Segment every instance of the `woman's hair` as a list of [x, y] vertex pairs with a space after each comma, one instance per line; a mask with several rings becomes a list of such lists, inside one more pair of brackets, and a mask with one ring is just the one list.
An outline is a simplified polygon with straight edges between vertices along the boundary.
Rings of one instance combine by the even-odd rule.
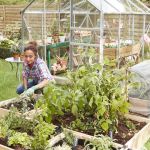
[[38, 50], [37, 52], [37, 47], [36, 47], [33, 45], [29, 45], [24, 48], [24, 52], [28, 50], [31, 50], [34, 54], [37, 58], [38, 56], [38, 52], [37, 54]]
[[32, 46], [37, 47], [37, 42], [35, 41], [30, 41], [28, 44], [28, 46]]

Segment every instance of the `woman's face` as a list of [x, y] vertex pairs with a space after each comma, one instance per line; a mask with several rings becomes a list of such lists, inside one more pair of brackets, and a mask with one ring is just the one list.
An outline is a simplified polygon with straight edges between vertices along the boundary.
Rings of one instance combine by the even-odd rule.
[[24, 53], [24, 61], [28, 64], [30, 64], [34, 63], [36, 57], [32, 50], [26, 50]]

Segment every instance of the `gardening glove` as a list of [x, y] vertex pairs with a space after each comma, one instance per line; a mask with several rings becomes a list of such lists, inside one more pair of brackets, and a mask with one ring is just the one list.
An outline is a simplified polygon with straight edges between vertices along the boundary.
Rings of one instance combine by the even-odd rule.
[[30, 88], [25, 91], [25, 93], [28, 97], [29, 96], [33, 95], [35, 90], [38, 89], [37, 86], [34, 86]]

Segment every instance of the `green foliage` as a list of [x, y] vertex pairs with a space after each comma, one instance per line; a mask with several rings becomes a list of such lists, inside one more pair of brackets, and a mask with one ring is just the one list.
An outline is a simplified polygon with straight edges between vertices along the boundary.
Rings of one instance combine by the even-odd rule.
[[14, 107], [5, 118], [5, 122], [7, 123], [9, 129], [13, 130], [18, 129], [22, 130], [22, 132], [28, 132], [28, 133], [33, 131], [34, 126], [38, 123], [35, 122], [30, 120], [26, 120], [24, 116], [22, 115], [15, 115], [18, 113], [16, 109]]
[[13, 131], [12, 130], [11, 135], [12, 136], [8, 137], [8, 145], [11, 146], [19, 145], [24, 148], [29, 149], [31, 147], [32, 139], [29, 135], [26, 134], [28, 133], [22, 133]]
[[1, 41], [0, 42], [0, 58], [3, 58], [4, 59], [11, 56], [11, 48], [14, 43], [12, 40], [6, 39]]
[[3, 118], [0, 119], [0, 137], [6, 139], [8, 139], [8, 145], [10, 146], [14, 146], [14, 147], [18, 145], [22, 147], [23, 148], [37, 150], [43, 150], [47, 146], [49, 138], [50, 138], [53, 133], [54, 135], [55, 130], [55, 126], [51, 124], [49, 124], [43, 121], [39, 121], [35, 119], [31, 120], [27, 120], [22, 114], [17, 114], [17, 113], [16, 109], [12, 109], [9, 114]]
[[41, 150], [45, 149], [46, 145], [47, 147], [49, 137], [53, 134], [55, 130], [55, 126], [51, 124], [49, 124], [45, 122], [42, 122], [38, 124], [34, 129], [34, 139], [32, 143], [32, 146], [33, 150]]
[[5, 120], [0, 120], [0, 138], [5, 138], [7, 135], [9, 127]]
[[87, 150], [110, 150], [114, 148], [112, 148], [113, 146], [113, 142], [111, 138], [106, 136], [100, 135], [101, 136], [97, 137], [98, 138], [94, 140], [87, 144], [86, 144], [84, 149]]
[[17, 22], [16, 20], [15, 24], [10, 24], [6, 25], [5, 29], [3, 31], [5, 37], [11, 40], [16, 41], [20, 39], [21, 39], [21, 26], [20, 22]]
[[[31, 146], [31, 137], [28, 136], [27, 133], [20, 133], [13, 130], [11, 129], [21, 129], [21, 128], [26, 130], [28, 127], [28, 121], [24, 118], [21, 117], [23, 116], [18, 117], [20, 116], [16, 115], [17, 113], [15, 109], [11, 111], [10, 112], [6, 117], [5, 117], [0, 120], [0, 136], [1, 138], [5, 138], [8, 137], [8, 144], [9, 146], [14, 145], [12, 146], [17, 145], [21, 145], [21, 147], [28, 148]], [[24, 121], [22, 120], [24, 119]], [[33, 126], [32, 127], [33, 129]]]
[[21, 54], [22, 50], [22, 45], [21, 41], [17, 41], [12, 45], [11, 49], [11, 53], [14, 53]]
[[72, 145], [74, 144], [75, 137], [74, 136], [72, 133], [65, 131], [64, 132], [65, 136], [65, 140], [67, 144]]
[[64, 36], [65, 33], [64, 32], [60, 32], [59, 35], [60, 36]]
[[5, 0], [0, 0], [0, 5], [9, 5], [20, 4], [24, 4], [30, 2], [32, 0], [7, 0], [3, 1]]
[[125, 122], [127, 127], [131, 130], [134, 131], [132, 130], [136, 130], [136, 127], [134, 123], [129, 120], [126, 120]]
[[128, 103], [126, 100], [126, 92], [125, 85], [120, 83], [126, 78], [121, 71], [117, 69], [115, 70], [109, 69], [112, 68], [108, 66], [102, 70], [102, 67], [98, 64], [90, 66], [83, 66], [79, 68], [76, 72], [69, 72], [68, 77], [71, 81], [72, 85], [62, 86], [58, 87], [58, 86], [51, 84], [45, 91], [44, 98], [37, 104], [43, 109], [43, 114], [47, 121], [51, 121], [53, 115], [56, 114], [63, 115], [63, 112], [69, 112], [78, 118], [73, 124], [74, 127], [79, 126], [83, 121], [88, 131], [87, 125], [90, 129], [92, 125], [98, 130], [109, 131], [110, 127], [114, 127], [120, 115], [128, 112]]
[[12, 40], [6, 39], [1, 41], [0, 42], [0, 47], [3, 48], [10, 49], [11, 47], [14, 43]]
[[150, 150], [150, 139], [145, 143], [144, 147], [145, 145], [145, 150]]

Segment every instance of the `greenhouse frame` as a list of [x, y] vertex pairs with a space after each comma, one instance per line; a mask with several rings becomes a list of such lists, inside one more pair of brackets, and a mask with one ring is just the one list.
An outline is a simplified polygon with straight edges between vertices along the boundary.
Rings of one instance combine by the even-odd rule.
[[[149, 33], [150, 25], [150, 9], [138, 0], [114, 0], [111, 2], [108, 0], [46, 0], [41, 0], [37, 1], [33, 0], [22, 12], [22, 36], [23, 44], [30, 40], [37, 40], [39, 45], [43, 45], [43, 53], [44, 51], [43, 59], [47, 59], [47, 37], [51, 34], [60, 34], [60, 32], [64, 32], [66, 36], [66, 40], [69, 41], [69, 60], [70, 68], [76, 65], [77, 66], [83, 63], [95, 63], [93, 62], [103, 63], [104, 57], [117, 60], [119, 66], [123, 58], [127, 58], [132, 56], [137, 57], [142, 56], [142, 60], [144, 57], [144, 40], [141, 39], [144, 35]], [[80, 56], [82, 62], [75, 64], [74, 60], [76, 56]], [[56, 40], [55, 42], [60, 42]]]

